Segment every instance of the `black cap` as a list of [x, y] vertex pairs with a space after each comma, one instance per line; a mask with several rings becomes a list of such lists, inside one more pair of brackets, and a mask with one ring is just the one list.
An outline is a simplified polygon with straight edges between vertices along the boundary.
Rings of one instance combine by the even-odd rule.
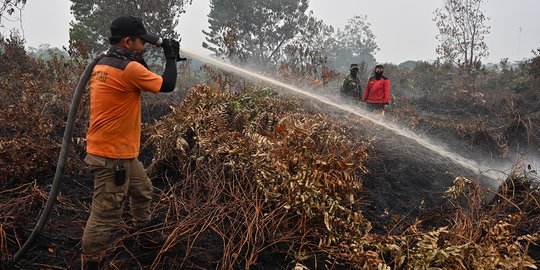
[[380, 68], [380, 69], [384, 69], [383, 65], [379, 65], [381, 64], [377, 65], [376, 64], [375, 69]]
[[128, 15], [124, 15], [116, 18], [112, 21], [110, 28], [111, 33], [111, 37], [120, 36], [122, 37], [127, 36], [134, 36], [139, 37], [149, 43], [156, 45], [160, 39], [160, 38], [154, 35], [147, 33], [144, 27], [143, 23], [142, 18]]
[[350, 70], [356, 69], [360, 69], [359, 68], [358, 64], [351, 64], [350, 66]]

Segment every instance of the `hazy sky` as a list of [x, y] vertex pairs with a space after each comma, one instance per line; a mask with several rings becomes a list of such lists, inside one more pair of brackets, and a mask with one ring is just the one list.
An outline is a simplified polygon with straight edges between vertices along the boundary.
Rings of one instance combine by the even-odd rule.
[[[343, 27], [349, 19], [356, 15], [367, 15], [380, 50], [375, 56], [378, 62], [387, 62], [400, 63], [407, 60], [427, 60], [436, 58], [435, 49], [437, 45], [435, 24], [432, 20], [434, 10], [442, 5], [442, 0], [388, 0], [384, 1], [342, 0], [310, 0], [310, 7], [314, 12], [315, 16], [336, 27]], [[518, 59], [532, 56], [531, 50], [540, 48], [540, 0], [488, 0], [484, 8], [485, 14], [490, 18], [491, 32], [486, 38], [490, 53], [487, 61], [496, 62], [503, 58]], [[44, 43], [59, 47], [68, 45], [68, 36], [69, 23], [73, 18], [69, 10], [70, 0], [28, 0], [22, 15], [24, 35], [28, 46], [36, 47]], [[187, 13], [181, 15], [178, 31], [182, 37], [181, 46], [193, 51], [207, 53], [201, 46], [204, 36], [201, 31], [207, 28], [207, 15], [209, 11], [209, 0], [194, 0], [192, 5], [187, 7]], [[20, 28], [18, 24], [11, 24], [3, 21], [8, 27], [0, 30], [5, 36], [9, 28], [16, 27]]]

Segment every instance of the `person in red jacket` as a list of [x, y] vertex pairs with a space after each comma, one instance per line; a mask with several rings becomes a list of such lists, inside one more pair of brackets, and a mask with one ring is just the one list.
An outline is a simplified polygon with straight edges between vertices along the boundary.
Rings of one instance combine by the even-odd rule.
[[387, 108], [390, 102], [390, 81], [387, 77], [383, 76], [384, 67], [381, 65], [377, 65], [375, 68], [375, 75], [371, 77], [368, 81], [365, 91], [362, 98], [362, 102], [367, 102], [367, 108], [369, 111], [376, 112], [383, 114]]

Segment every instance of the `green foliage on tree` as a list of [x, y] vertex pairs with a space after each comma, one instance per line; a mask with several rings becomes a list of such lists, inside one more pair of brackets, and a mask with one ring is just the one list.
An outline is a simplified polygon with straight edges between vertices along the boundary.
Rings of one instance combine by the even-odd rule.
[[422, 64], [422, 61], [418, 61], [408, 60], [403, 62], [398, 65], [401, 68], [413, 69], [415, 68], [419, 65]]
[[253, 1], [241, 0], [211, 0], [211, 9], [209, 15], [209, 31], [202, 31], [207, 36], [203, 46], [219, 57], [223, 57], [242, 65], [249, 63], [264, 67], [286, 66], [289, 71], [297, 75], [298, 71], [304, 72], [311, 76], [320, 77], [327, 68], [338, 71], [347, 70], [350, 64], [364, 62], [368, 65], [373, 65], [375, 61], [374, 54], [378, 49], [372, 32], [366, 16], [356, 16], [350, 19], [345, 27], [336, 31], [321, 20], [316, 19], [311, 12], [307, 12], [309, 2], [305, 0], [283, 1], [274, 0], [270, 1], [257, 0]]
[[540, 48], [536, 49], [536, 51], [532, 50], [533, 55], [533, 58], [528, 61], [527, 60], [527, 64], [529, 65], [529, 71], [530, 75], [534, 77], [535, 79], [539, 79], [540, 81]]
[[373, 67], [376, 61], [374, 55], [379, 49], [375, 41], [375, 36], [371, 30], [370, 25], [367, 20], [367, 16], [354, 16], [353, 18], [349, 19], [347, 25], [342, 30], [338, 29], [334, 39], [334, 43], [329, 51], [329, 59], [331, 67], [338, 71], [348, 70], [351, 63], [356, 63], [358, 64], [364, 62], [369, 67]]
[[293, 0], [289, 1], [273, 0], [210, 0], [209, 31], [202, 31], [207, 36], [203, 46], [221, 57], [225, 57], [235, 62], [243, 64], [251, 62], [257, 65], [268, 66], [278, 62], [284, 47], [302, 33], [302, 28], [309, 22], [309, 16], [306, 12], [308, 5], [308, 0]]
[[66, 59], [70, 58], [66, 51], [60, 49], [56, 47], [51, 47], [50, 44], [41, 44], [37, 48], [33, 47], [29, 47], [27, 50], [27, 54], [31, 57], [42, 60], [47, 61], [51, 60], [54, 57], [60, 57]]
[[[174, 30], [177, 25], [180, 14], [184, 13], [186, 5], [191, 4], [192, 0], [145, 0], [123, 1], [91, 0], [71, 0], [71, 11], [74, 16], [75, 20], [70, 23], [70, 53], [74, 53], [83, 57], [87, 57], [98, 53], [105, 50], [108, 46], [108, 38], [110, 34], [109, 28], [113, 19], [121, 15], [132, 15], [142, 17], [147, 31], [154, 34], [164, 37], [178, 39], [179, 35]], [[156, 57], [156, 53], [150, 54]]]
[[489, 53], [487, 45], [484, 39], [486, 35], [490, 33], [490, 27], [485, 23], [490, 19], [485, 16], [482, 10], [482, 5], [486, 0], [444, 0], [443, 7], [435, 10], [434, 14], [435, 16], [434, 20], [439, 31], [437, 37], [439, 44], [436, 50], [443, 60], [465, 67], [469, 71], [476, 70], [481, 67], [481, 59], [487, 57]]
[[305, 77], [309, 77], [313, 79], [324, 79], [324, 74], [329, 72], [328, 59], [328, 52], [334, 42], [334, 28], [325, 24], [322, 20], [318, 20], [310, 14], [307, 23], [300, 29], [300, 33], [293, 41], [289, 42], [280, 53], [280, 59], [279, 68], [281, 76], [292, 76], [298, 78]]
[[[286, 48], [283, 61], [292, 73], [298, 76], [303, 76], [307, 75], [320, 80], [328, 72], [348, 73], [350, 64], [360, 64], [360, 76], [365, 78], [367, 69], [374, 66], [376, 61], [374, 55], [378, 48], [366, 16], [354, 16], [343, 29], [337, 29], [337, 32], [333, 27], [326, 25], [323, 21], [310, 17], [306, 26], [302, 28], [301, 35], [292, 42]], [[297, 70], [306, 71], [305, 74]]]

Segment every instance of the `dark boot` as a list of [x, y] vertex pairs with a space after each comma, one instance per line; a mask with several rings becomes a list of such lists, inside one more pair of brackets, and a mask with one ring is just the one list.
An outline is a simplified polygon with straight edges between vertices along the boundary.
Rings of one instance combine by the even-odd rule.
[[90, 260], [89, 260], [82, 264], [82, 270], [98, 270], [102, 268], [100, 261]]
[[145, 249], [149, 249], [160, 248], [162, 247], [165, 241], [161, 231], [158, 227], [153, 229], [143, 229], [137, 232], [137, 236], [136, 236], [135, 240], [141, 248]]
[[148, 249], [161, 248], [164, 243], [164, 238], [162, 232], [163, 223], [156, 220], [152, 220], [145, 225], [141, 227], [133, 227], [128, 230], [128, 233], [134, 235], [134, 240], [137, 246], [144, 249]]

